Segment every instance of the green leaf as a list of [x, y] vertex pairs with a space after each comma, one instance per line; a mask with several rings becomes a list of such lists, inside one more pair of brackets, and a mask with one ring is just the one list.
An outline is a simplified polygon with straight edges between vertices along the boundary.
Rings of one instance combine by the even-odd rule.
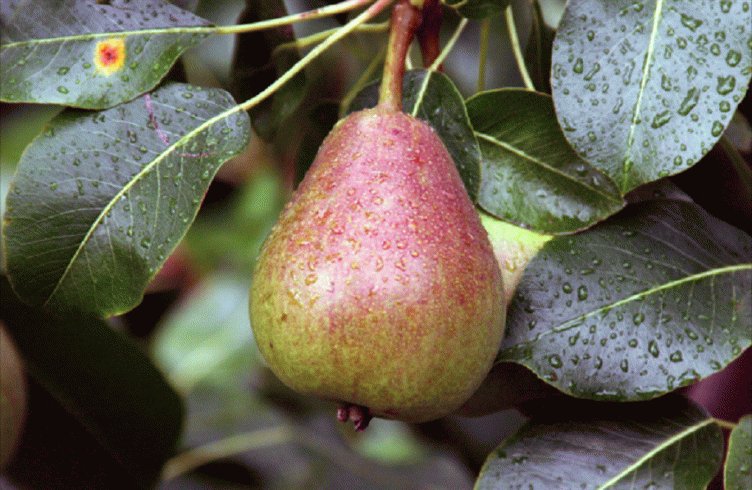
[[228, 269], [251, 278], [260, 248], [277, 219], [284, 203], [287, 194], [282, 190], [279, 176], [272, 172], [264, 171], [255, 174], [253, 179], [235, 193], [232, 201], [215, 213], [200, 213], [186, 235], [183, 242], [198, 268], [205, 271]]
[[582, 233], [567, 237], [557, 237], [548, 242], [527, 266], [515, 295], [508, 308], [507, 331], [498, 359], [521, 363], [564, 392], [578, 397], [625, 401], [651, 398], [699, 380], [721, 370], [752, 343], [752, 237], [708, 214], [696, 205], [684, 202], [655, 201], [629, 207], [617, 216]]
[[[445, 75], [439, 72], [424, 70], [411, 70], [406, 72], [403, 81], [403, 111], [428, 123], [436, 132], [443, 142], [457, 167], [471, 200], [475, 202], [477, 198], [480, 179], [480, 165], [481, 161], [480, 150], [471, 126], [463, 98], [451, 80]], [[381, 82], [377, 81], [365, 87], [355, 98], [348, 109], [348, 113], [376, 106], [378, 102], [378, 89]]]
[[752, 488], [752, 415], [745, 415], [739, 422], [737, 427], [732, 431], [730, 436], [727, 456], [724, 468], [724, 486], [726, 490], [743, 490]]
[[245, 150], [249, 140], [250, 126], [246, 112], [238, 111], [229, 93], [216, 89], [204, 89], [181, 84], [170, 84], [130, 102], [101, 112], [66, 110], [52, 120], [43, 133], [30, 144], [23, 156], [8, 194], [3, 230], [8, 274], [17, 293], [28, 302], [62, 309], [75, 308], [102, 316], [125, 312], [140, 302], [144, 289], [189, 227], [213, 176], [223, 162]]
[[[290, 68], [301, 58], [297, 48], [286, 47], [281, 49], [284, 45], [295, 41], [295, 36], [291, 25], [276, 28], [238, 34], [232, 71], [233, 95], [240, 101], [248, 100], [265, 89]], [[282, 123], [298, 108], [305, 94], [306, 88], [306, 77], [304, 72], [300, 72], [285, 84], [270, 97], [254, 107], [250, 111], [253, 127], [259, 136], [266, 141], [271, 141]], [[241, 13], [238, 23], [245, 24], [286, 16], [287, 10], [282, 0], [247, 0], [245, 10]]]
[[[247, 279], [224, 273], [215, 273], [202, 280], [192, 291], [190, 295], [183, 299], [170, 311], [162, 322], [152, 344], [155, 362], [169, 378], [171, 384], [187, 395], [198, 383], [213, 382], [223, 387], [226, 395], [230, 395], [228, 387], [250, 373], [257, 356], [252, 332], [248, 324], [248, 291], [251, 283]], [[247, 397], [247, 386], [237, 386]]]
[[54, 315], [21, 303], [4, 277], [0, 279], [2, 303], [2, 318], [20, 351], [29, 373], [52, 394], [68, 413], [75, 417], [125, 471], [139, 484], [139, 488], [150, 488], [156, 483], [162, 466], [168, 457], [172, 456], [182, 429], [183, 413], [182, 402], [151, 363], [134, 344], [116, 332], [104, 321], [84, 314]]
[[752, 23], [752, 13], [747, 2], [704, 2], [699, 1], [667, 2], [656, 0], [635, 3], [631, 0], [569, 1], [559, 25], [554, 44], [552, 79], [553, 95], [559, 121], [569, 141], [581, 156], [611, 176], [622, 191], [626, 192], [644, 183], [684, 170], [698, 161], [718, 140], [747, 89], [752, 71], [752, 48], [749, 30]]
[[209, 35], [209, 22], [170, 4], [160, 1], [130, 0], [116, 0], [101, 2], [29, 0], [24, 2], [2, 0], [2, 14], [0, 20], [3, 29], [0, 53], [0, 101], [61, 104], [83, 108], [102, 109], [127, 101], [152, 88], [163, 78], [180, 54]]
[[444, 4], [456, 9], [459, 14], [465, 17], [473, 19], [481, 19], [498, 15], [503, 14], [505, 9], [509, 6], [512, 0], [444, 0]]
[[480, 145], [483, 158], [478, 204], [488, 212], [505, 220], [525, 225], [537, 231], [555, 233], [565, 233], [583, 229], [618, 211], [625, 203], [613, 182], [581, 159], [569, 146], [557, 123], [551, 98], [546, 95], [522, 89], [502, 89], [477, 94], [467, 101], [467, 110]]
[[720, 468], [723, 450], [723, 438], [720, 429], [701, 409], [678, 397], [666, 397], [658, 400], [616, 407], [592, 407], [570, 420], [560, 417], [542, 421], [531, 420], [496, 449], [484, 463], [475, 490], [515, 489], [519, 488], [547, 490], [592, 489], [628, 489], [703, 490]]

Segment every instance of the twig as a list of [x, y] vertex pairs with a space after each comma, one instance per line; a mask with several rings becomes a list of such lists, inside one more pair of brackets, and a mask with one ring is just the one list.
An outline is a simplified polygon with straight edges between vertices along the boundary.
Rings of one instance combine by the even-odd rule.
[[[334, 44], [346, 36], [354, 30], [360, 25], [368, 21], [391, 4], [394, 0], [378, 0], [366, 10], [346, 24], [320, 44], [315, 47], [274, 82], [261, 92], [255, 96], [237, 106], [238, 110], [248, 110], [272, 94], [298, 73], [309, 63]], [[224, 113], [219, 116], [225, 116]]]
[[482, 92], [485, 88], [485, 79], [487, 64], [488, 48], [490, 33], [490, 18], [485, 18], [481, 24], [481, 33], [479, 49], [479, 66], [477, 92]]
[[439, 66], [440, 66], [458, 40], [460, 35], [468, 23], [468, 18], [463, 18], [459, 23], [455, 31], [452, 36], [449, 40], [444, 48], [428, 69], [431, 71], [437, 71]]
[[505, 11], [505, 16], [510, 42], [518, 68], [526, 88], [530, 90], [535, 90], [535, 87], [526, 67], [523, 54], [521, 50], [519, 39], [513, 14], [511, 3]]
[[207, 32], [219, 34], [227, 34], [244, 33], [284, 26], [294, 23], [326, 17], [350, 11], [367, 4], [373, 0], [348, 0], [339, 3], [315, 9], [305, 12], [285, 16], [249, 24], [243, 24], [203, 28]]
[[286, 442], [293, 438], [294, 432], [290, 427], [278, 426], [234, 435], [184, 452], [168, 460], [164, 467], [162, 474], [162, 480], [170, 480], [187, 473], [209, 462], [265, 447], [272, 446]]

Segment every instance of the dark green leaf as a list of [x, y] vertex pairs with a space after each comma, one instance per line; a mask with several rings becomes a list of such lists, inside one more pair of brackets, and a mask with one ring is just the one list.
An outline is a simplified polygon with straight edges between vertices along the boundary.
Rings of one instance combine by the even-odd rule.
[[473, 19], [481, 19], [497, 15], [503, 14], [505, 9], [509, 6], [512, 0], [444, 0], [445, 4], [456, 9], [458, 13], [465, 17]]
[[180, 54], [209, 35], [203, 27], [210, 26], [209, 22], [166, 2], [139, 0], [115, 0], [103, 2], [29, 0], [24, 2], [2, 0], [2, 42], [0, 52], [0, 100], [14, 102], [53, 103], [93, 109], [102, 109], [127, 101], [152, 88], [163, 78]]
[[724, 482], [725, 490], [747, 490], [752, 488], [752, 415], [747, 415], [739, 421], [738, 425], [731, 433], [730, 437], [727, 457], [724, 469]]
[[[436, 132], [443, 142], [456, 165], [472, 201], [476, 202], [480, 179], [480, 150], [468, 118], [467, 112], [463, 98], [450, 79], [442, 73], [425, 70], [411, 70], [406, 72], [403, 81], [403, 111], [427, 122]], [[347, 111], [351, 112], [375, 106], [378, 102], [378, 89], [381, 82], [375, 82], [364, 88], [353, 101]]]
[[569, 421], [562, 417], [544, 421], [531, 420], [495, 450], [486, 461], [476, 484], [476, 490], [525, 489], [536, 490], [605, 489], [704, 490], [721, 465], [723, 449], [723, 436], [714, 421], [693, 404], [678, 397], [667, 397], [654, 401], [631, 404], [590, 410]]
[[[172, 455], [181, 432], [183, 412], [182, 402], [151, 363], [135, 345], [114, 331], [102, 320], [86, 315], [53, 315], [22, 304], [14, 294], [6, 279], [0, 280], [2, 296], [2, 318], [18, 347], [29, 373], [54, 396], [69, 414], [76, 418], [142, 488], [148, 488], [156, 484], [162, 464]], [[56, 434], [47, 434], [54, 439]]]
[[[284, 44], [294, 42], [295, 38], [292, 26], [288, 25], [272, 29], [238, 34], [232, 71], [233, 87], [232, 93], [238, 101], [243, 101], [251, 98], [265, 89], [299, 60], [300, 56], [298, 49], [289, 47], [281, 48]], [[268, 98], [250, 110], [253, 127], [260, 137], [267, 141], [272, 140], [281, 123], [296, 110], [305, 95], [306, 81], [305, 72], [300, 72]], [[247, 6], [238, 19], [239, 25], [262, 21], [287, 15], [285, 4], [282, 0], [247, 0]]]
[[648, 399], [699, 380], [721, 370], [752, 343], [752, 237], [711, 216], [694, 204], [683, 202], [655, 201], [629, 207], [617, 216], [582, 233], [568, 237], [557, 237], [548, 242], [528, 265], [508, 311], [507, 332], [498, 359], [519, 362], [566, 393], [583, 398], [622, 400]]
[[75, 308], [102, 316], [124, 312], [138, 303], [149, 280], [153, 277], [189, 227], [214, 174], [223, 162], [246, 149], [250, 134], [247, 113], [238, 110], [229, 94], [219, 89], [203, 89], [181, 84], [171, 84], [130, 102], [101, 112], [63, 111], [25, 151], [8, 194], [3, 230], [8, 274], [17, 293], [28, 302], [58, 308]]
[[665, 2], [654, 0], [636, 3], [631, 0], [598, 0], [589, 2], [569, 2], [559, 25], [554, 43], [552, 89], [558, 117], [568, 139], [581, 156], [612, 177], [622, 191], [626, 192], [642, 184], [683, 170], [697, 162], [718, 140], [747, 89], [752, 71], [752, 48], [749, 31], [752, 24], [752, 13], [747, 2], [704, 2], [699, 1]]
[[550, 74], [551, 69], [552, 49], [555, 31], [546, 25], [539, 0], [533, 1], [533, 15], [530, 35], [527, 47], [524, 54], [524, 60], [528, 71], [537, 91], [549, 94], [551, 93]]
[[522, 89], [502, 89], [478, 94], [467, 101], [467, 109], [483, 155], [481, 181], [478, 202], [481, 207], [490, 213], [505, 220], [526, 225], [537, 231], [556, 233], [573, 232], [587, 227], [619, 210], [625, 203], [612, 181], [585, 162], [571, 149], [557, 123], [551, 98], [546, 95]]

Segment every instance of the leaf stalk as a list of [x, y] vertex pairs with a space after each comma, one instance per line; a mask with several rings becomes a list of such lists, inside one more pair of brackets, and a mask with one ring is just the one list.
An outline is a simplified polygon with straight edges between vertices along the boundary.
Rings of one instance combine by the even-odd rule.
[[516, 62], [517, 66], [526, 88], [530, 90], [535, 90], [535, 87], [526, 66], [520, 44], [513, 13], [512, 7], [510, 4], [505, 11], [505, 17], [509, 38]]

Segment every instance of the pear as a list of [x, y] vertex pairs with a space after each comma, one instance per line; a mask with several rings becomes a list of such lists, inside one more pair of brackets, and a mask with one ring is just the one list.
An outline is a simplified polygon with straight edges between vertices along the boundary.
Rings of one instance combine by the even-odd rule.
[[481, 222], [488, 233], [496, 258], [502, 270], [507, 305], [509, 304], [519, 283], [525, 268], [540, 250], [553, 236], [538, 232], [506, 222], [484, 212], [479, 212]]
[[250, 301], [250, 316], [256, 342], [267, 365], [283, 383], [303, 394], [340, 403], [339, 420], [354, 420], [356, 428], [364, 428], [370, 416], [413, 422], [432, 421], [456, 410], [475, 392], [491, 368], [503, 336], [506, 306], [502, 275], [487, 234], [445, 146], [429, 125], [384, 103], [374, 108], [355, 112], [339, 122], [323, 142], [312, 165], [262, 247], [255, 269]]
[[[479, 388], [454, 414], [467, 417], [479, 417], [514, 407], [519, 408], [534, 401], [558, 396], [560, 392], [541, 380], [527, 368], [521, 365], [509, 362], [502, 362], [494, 365], [492, 369]], [[502, 272], [505, 294], [505, 304], [509, 304], [528, 264], [552, 236], [541, 233], [506, 222], [480, 211], [481, 222], [486, 230]]]

